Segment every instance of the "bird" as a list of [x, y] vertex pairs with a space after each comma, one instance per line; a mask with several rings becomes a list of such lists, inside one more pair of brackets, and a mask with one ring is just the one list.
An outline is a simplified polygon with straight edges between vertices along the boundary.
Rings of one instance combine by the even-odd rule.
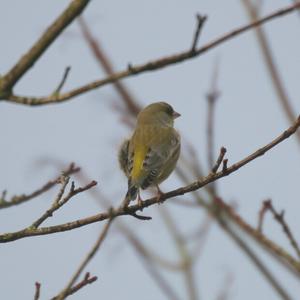
[[181, 146], [179, 133], [174, 128], [174, 120], [181, 115], [173, 109], [171, 105], [165, 102], [156, 102], [147, 106], [139, 112], [137, 119], [135, 128], [131, 138], [124, 140], [119, 150], [118, 157], [120, 167], [128, 179], [128, 189], [123, 203], [125, 207], [129, 205], [130, 201], [134, 200], [138, 197], [138, 205], [142, 205], [142, 200], [140, 194], [140, 189], [146, 189], [152, 186], [156, 186], [159, 199], [163, 193], [159, 188], [159, 184], [168, 178], [175, 168], [180, 155], [180, 148]]

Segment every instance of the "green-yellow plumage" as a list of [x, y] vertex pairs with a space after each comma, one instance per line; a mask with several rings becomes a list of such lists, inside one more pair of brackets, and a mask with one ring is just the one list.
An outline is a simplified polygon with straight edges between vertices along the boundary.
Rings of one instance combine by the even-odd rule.
[[164, 102], [159, 102], [151, 104], [145, 108], [139, 113], [135, 130], [131, 138], [123, 142], [119, 152], [119, 160], [121, 168], [128, 178], [128, 191], [126, 197], [130, 200], [135, 199], [140, 188], [145, 189], [150, 186], [157, 185], [167, 178], [175, 168], [180, 152], [180, 136], [173, 127], [175, 118], [179, 116], [170, 105]]

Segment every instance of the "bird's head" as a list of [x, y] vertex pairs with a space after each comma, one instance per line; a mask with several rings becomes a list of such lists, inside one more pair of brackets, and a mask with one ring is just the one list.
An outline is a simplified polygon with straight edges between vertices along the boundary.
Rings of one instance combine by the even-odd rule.
[[145, 124], [154, 124], [166, 126], [173, 126], [174, 122], [174, 119], [178, 118], [181, 115], [175, 111], [172, 106], [165, 102], [157, 102], [149, 105], [139, 112], [138, 117], [138, 123]]

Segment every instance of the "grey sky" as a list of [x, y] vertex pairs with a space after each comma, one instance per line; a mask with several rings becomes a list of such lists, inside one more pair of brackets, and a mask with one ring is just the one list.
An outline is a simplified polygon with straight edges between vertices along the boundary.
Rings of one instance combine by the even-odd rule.
[[[159, 100], [164, 100], [172, 104], [182, 115], [176, 124], [183, 137], [183, 147], [192, 142], [202, 162], [206, 159], [205, 131], [206, 107], [205, 95], [209, 88], [215, 60], [220, 60], [219, 88], [222, 94], [217, 104], [216, 147], [227, 146], [229, 162], [233, 163], [267, 143], [289, 126], [272, 86], [253, 32], [248, 32], [193, 60], [153, 72], [123, 80], [143, 105]], [[101, 192], [114, 203], [121, 200], [126, 190], [126, 180], [118, 169], [116, 155], [119, 143], [130, 134], [113, 107], [119, 100], [112, 86], [107, 86], [62, 104], [32, 108], [1, 102], [0, 131], [2, 150], [0, 160], [0, 190], [8, 189], [8, 196], [30, 192], [57, 174], [57, 164], [43, 163], [49, 160], [65, 164], [75, 161], [90, 178], [98, 181]], [[158, 1], [124, 1], [92, 1], [83, 15], [118, 70], [125, 69], [128, 63], [141, 63], [187, 49], [191, 45], [197, 12], [208, 15], [199, 44], [203, 44], [249, 21], [240, 1]], [[42, 300], [54, 296], [66, 283], [96, 238], [102, 223], [65, 233], [26, 239], [0, 245], [1, 293], [7, 299], [33, 299], [35, 280], [42, 283]], [[293, 136], [264, 156], [230, 176], [219, 181], [220, 192], [225, 201], [237, 201], [239, 213], [251, 224], [255, 226], [261, 201], [271, 197], [277, 209], [285, 209], [288, 222], [299, 241], [299, 206], [300, 148]], [[100, 279], [71, 298], [73, 299], [165, 299], [125, 240], [117, 231], [113, 228], [98, 255], [86, 269]], [[202, 299], [214, 299], [227, 274], [233, 274], [234, 280], [230, 299], [274, 299], [278, 297], [248, 259], [215, 224], [197, 264], [197, 285]], [[104, 76], [81, 37], [77, 22], [74, 22], [17, 85], [14, 91], [24, 95], [47, 95], [55, 89], [67, 65], [73, 67], [64, 89], [70, 89]], [[44, 0], [2, 1], [0, 34], [2, 42], [0, 49], [0, 74], [5, 73], [31, 45], [69, 2]], [[294, 13], [264, 25], [282, 77], [296, 113], [300, 113], [300, 65], [299, 14]], [[142, 222], [129, 217], [123, 219], [148, 246], [168, 258], [176, 258], [176, 253], [155, 207], [144, 212], [155, 217], [151, 222]], [[22, 206], [0, 211], [0, 232], [18, 230], [29, 224], [48, 208], [55, 194], [55, 190]], [[45, 224], [57, 224], [98, 213], [101, 209], [98, 203], [87, 193], [75, 198]], [[202, 210], [194, 211], [166, 203], [184, 233], [194, 228], [205, 215]], [[256, 246], [250, 243], [295, 298], [300, 292], [299, 283]], [[293, 253], [279, 226], [268, 216], [264, 232]], [[182, 277], [166, 272], [168, 278], [184, 300], [186, 293]], [[264, 2], [263, 11], [264, 15], [291, 2], [274, 0]], [[173, 174], [162, 186], [163, 190], [173, 189], [181, 183]]]

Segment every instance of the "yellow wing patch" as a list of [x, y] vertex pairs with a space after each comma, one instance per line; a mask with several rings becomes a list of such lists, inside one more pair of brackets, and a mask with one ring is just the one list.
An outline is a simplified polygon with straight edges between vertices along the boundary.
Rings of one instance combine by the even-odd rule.
[[132, 170], [131, 177], [133, 181], [137, 181], [141, 175], [141, 174], [143, 170], [143, 164], [146, 153], [146, 147], [142, 147], [141, 149], [136, 149], [135, 153], [134, 154], [133, 168]]

